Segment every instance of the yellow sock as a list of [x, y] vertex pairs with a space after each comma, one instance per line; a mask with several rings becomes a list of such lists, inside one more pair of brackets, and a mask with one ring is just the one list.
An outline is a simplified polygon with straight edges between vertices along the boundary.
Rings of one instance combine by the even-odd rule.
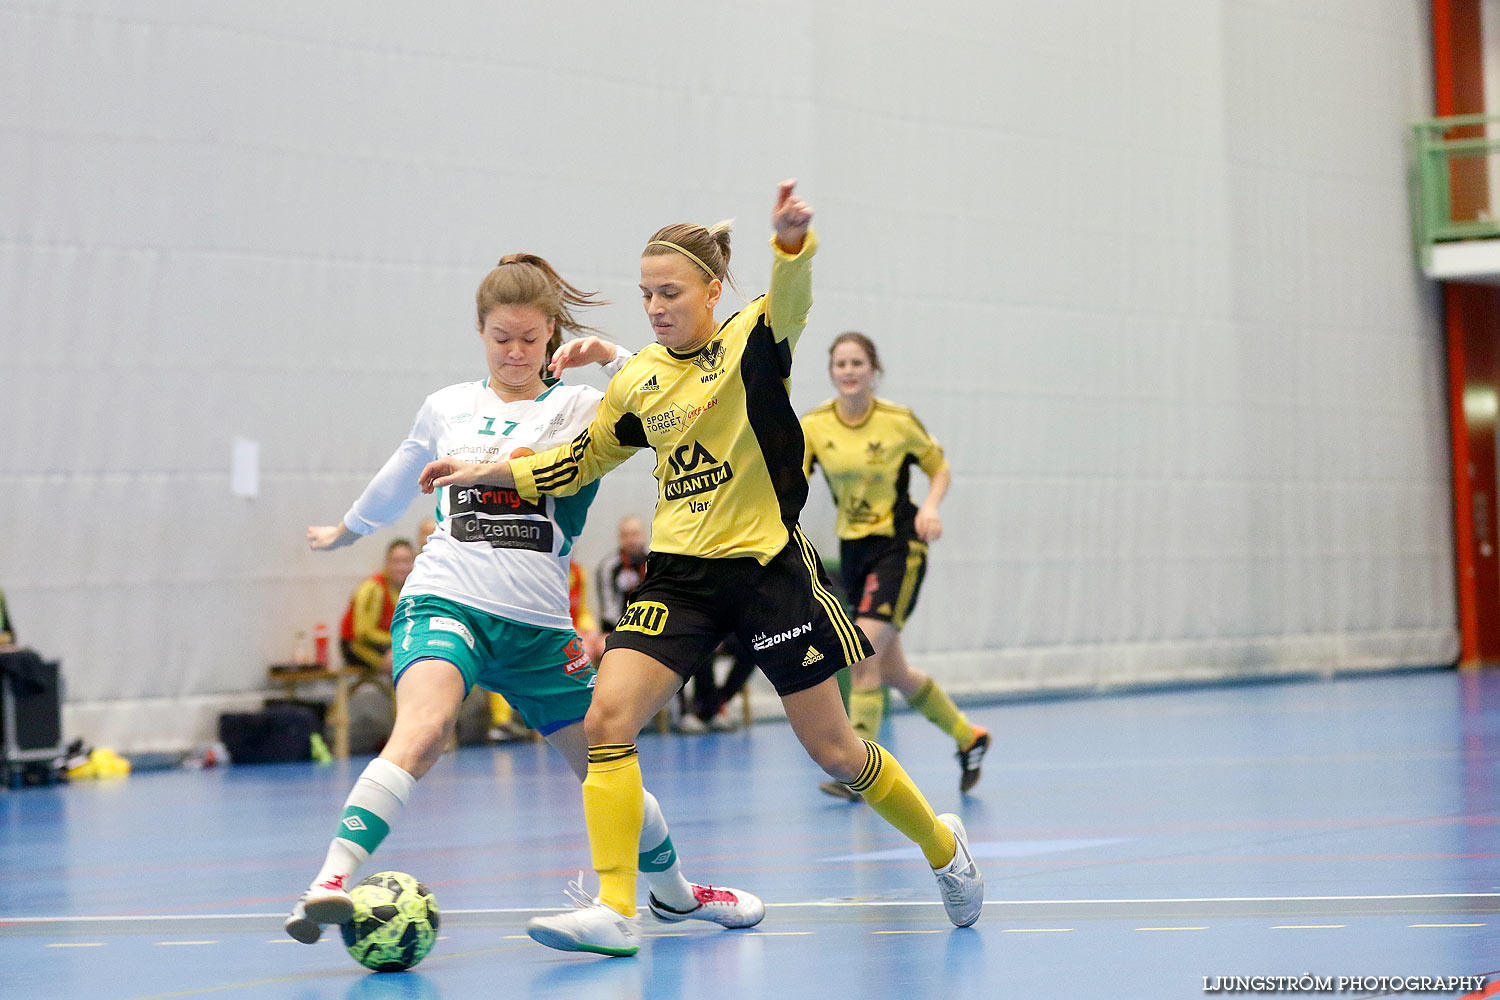
[[931, 867], [939, 868], [951, 862], [957, 847], [952, 831], [938, 820], [931, 807], [896, 759], [876, 743], [866, 740], [867, 763], [859, 777], [848, 785], [861, 794], [876, 813], [919, 846]]
[[497, 693], [489, 692], [489, 702], [491, 721], [492, 726], [504, 726], [512, 720], [513, 710], [505, 698]]
[[884, 692], [881, 686], [870, 688], [855, 688], [851, 690], [849, 698], [849, 717], [856, 734], [863, 738], [873, 739], [879, 734], [883, 718], [884, 700]]
[[590, 745], [588, 772], [582, 787], [585, 821], [591, 847], [593, 866], [600, 876], [599, 900], [628, 918], [636, 915], [636, 886], [640, 832], [643, 821], [643, 785], [636, 745]]
[[976, 737], [975, 730], [948, 695], [938, 686], [933, 678], [928, 677], [918, 691], [907, 699], [908, 703], [936, 726], [953, 737], [961, 749], [971, 747]]

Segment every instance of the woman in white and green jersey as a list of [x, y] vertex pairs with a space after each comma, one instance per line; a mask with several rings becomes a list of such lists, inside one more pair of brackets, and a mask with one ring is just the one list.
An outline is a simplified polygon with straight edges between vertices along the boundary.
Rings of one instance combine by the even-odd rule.
[[[581, 781], [587, 774], [587, 743], [582, 722], [592, 700], [594, 670], [569, 619], [568, 559], [594, 493], [592, 487], [567, 498], [522, 499], [513, 488], [476, 483], [439, 492], [435, 528], [402, 589], [391, 628], [397, 716], [392, 736], [380, 755], [365, 768], [346, 801], [324, 864], [284, 924], [289, 935], [305, 944], [317, 941], [323, 924], [345, 923], [354, 911], [348, 892], [354, 872], [374, 851], [404, 808], [416, 781], [432, 767], [452, 735], [461, 702], [474, 684], [499, 693], [564, 756]], [[591, 387], [562, 385], [554, 378], [562, 369], [593, 362], [615, 371], [631, 355], [594, 335], [562, 344], [563, 333], [589, 334], [571, 310], [598, 302], [560, 278], [543, 257], [512, 253], [485, 277], [476, 294], [477, 324], [488, 367], [487, 377], [442, 388], [425, 399], [409, 434], [337, 525], [308, 527], [308, 541], [315, 551], [341, 547], [398, 519], [417, 495], [423, 465], [442, 456], [483, 463], [544, 450], [569, 440], [592, 422], [602, 394]], [[705, 919], [729, 927], [753, 926], [764, 913], [760, 900], [745, 892], [692, 884], [682, 876], [660, 808], [648, 793], [639, 864], [650, 885], [650, 908], [661, 920]]]

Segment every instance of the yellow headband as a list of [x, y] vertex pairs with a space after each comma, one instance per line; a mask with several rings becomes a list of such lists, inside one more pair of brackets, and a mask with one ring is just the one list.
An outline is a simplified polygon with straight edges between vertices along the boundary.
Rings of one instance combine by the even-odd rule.
[[686, 256], [704, 270], [711, 280], [718, 280], [718, 275], [697, 256], [685, 248], [675, 243], [662, 240], [653, 240], [647, 243], [647, 247], [658, 245], [672, 249]]

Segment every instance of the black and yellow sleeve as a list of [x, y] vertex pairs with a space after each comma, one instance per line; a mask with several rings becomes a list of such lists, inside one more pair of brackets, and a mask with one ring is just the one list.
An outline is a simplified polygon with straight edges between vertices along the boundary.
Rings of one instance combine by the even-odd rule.
[[509, 461], [518, 494], [533, 502], [542, 494], [571, 496], [624, 461], [647, 442], [639, 417], [628, 411], [626, 398], [633, 365], [628, 364], [612, 378], [593, 421], [571, 441], [545, 452]]

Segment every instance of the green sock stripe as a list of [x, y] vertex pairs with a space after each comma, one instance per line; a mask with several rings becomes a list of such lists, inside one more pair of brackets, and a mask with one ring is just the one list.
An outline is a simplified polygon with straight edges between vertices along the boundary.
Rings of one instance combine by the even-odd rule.
[[389, 831], [389, 826], [381, 817], [370, 811], [358, 806], [348, 806], [341, 817], [337, 837], [348, 840], [362, 848], [368, 853], [373, 853]]
[[880, 747], [871, 741], [864, 740], [867, 751], [867, 762], [861, 774], [853, 781], [847, 783], [850, 788], [857, 792], [863, 793], [874, 784], [878, 777], [883, 764], [883, 754]]
[[678, 858], [669, 835], [662, 843], [652, 850], [640, 852], [638, 859], [639, 872], [646, 873], [655, 873], [669, 871]]
[[597, 745], [588, 747], [588, 763], [606, 763], [626, 759], [637, 754], [637, 748], [635, 744], [620, 744], [616, 745]]

